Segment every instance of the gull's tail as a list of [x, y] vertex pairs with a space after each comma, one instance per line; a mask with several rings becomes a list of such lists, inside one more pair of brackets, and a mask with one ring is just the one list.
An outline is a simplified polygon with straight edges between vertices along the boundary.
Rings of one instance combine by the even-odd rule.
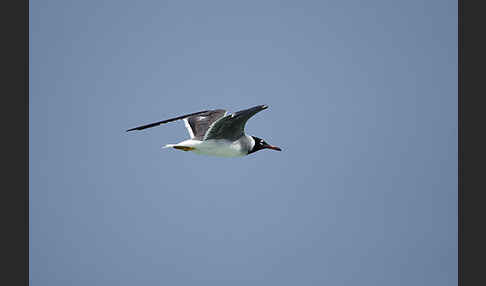
[[162, 149], [167, 148], [171, 148], [177, 145], [178, 144], [167, 144], [161, 148], [164, 148]]

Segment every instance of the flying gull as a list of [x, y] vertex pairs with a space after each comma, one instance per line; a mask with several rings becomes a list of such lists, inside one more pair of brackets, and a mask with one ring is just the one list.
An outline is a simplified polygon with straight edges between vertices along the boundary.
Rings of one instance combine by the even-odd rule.
[[182, 119], [191, 138], [176, 144], [167, 144], [163, 148], [173, 148], [184, 151], [193, 151], [194, 153], [201, 154], [224, 157], [236, 157], [245, 156], [260, 150], [267, 149], [282, 151], [279, 147], [270, 145], [260, 138], [253, 136], [246, 135], [244, 129], [246, 122], [257, 113], [268, 108], [268, 105], [260, 105], [230, 114], [224, 109], [207, 110], [189, 114], [133, 128], [126, 131], [142, 130], [178, 120]]

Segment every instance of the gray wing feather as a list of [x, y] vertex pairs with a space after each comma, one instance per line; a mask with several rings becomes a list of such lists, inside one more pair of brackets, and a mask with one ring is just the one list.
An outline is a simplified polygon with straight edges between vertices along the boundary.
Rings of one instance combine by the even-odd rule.
[[204, 112], [200, 114], [193, 116], [187, 118], [187, 121], [194, 135], [194, 139], [199, 140], [203, 140], [205, 134], [212, 124], [219, 119], [225, 115], [226, 111], [221, 109], [216, 109], [218, 110], [213, 110]]
[[207, 109], [206, 111], [202, 111], [184, 115], [161, 121], [140, 126], [126, 130], [127, 132], [137, 130], [143, 130], [149, 128], [150, 128], [163, 124], [171, 122], [178, 120], [187, 118], [193, 116], [201, 114], [208, 112]]
[[227, 115], [221, 118], [214, 122], [207, 131], [205, 136], [204, 136], [203, 140], [216, 139], [227, 139], [233, 141], [238, 139], [244, 135], [244, 128], [246, 123], [252, 116], [269, 107], [266, 105], [260, 105], [245, 110], [239, 111], [233, 114]]

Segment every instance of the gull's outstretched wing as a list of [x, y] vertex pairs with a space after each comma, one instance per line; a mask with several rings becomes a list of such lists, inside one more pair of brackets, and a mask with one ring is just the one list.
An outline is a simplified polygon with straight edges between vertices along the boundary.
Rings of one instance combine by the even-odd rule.
[[213, 122], [217, 121], [219, 118], [223, 117], [226, 111], [221, 109], [215, 110], [209, 110], [188, 114], [165, 120], [153, 123], [148, 124], [126, 130], [126, 131], [141, 130], [157, 126], [161, 124], [172, 122], [178, 120], [183, 119], [186, 127], [192, 139], [202, 140], [207, 130]]
[[225, 139], [233, 141], [238, 139], [244, 135], [244, 128], [247, 121], [253, 116], [257, 113], [269, 107], [266, 105], [260, 105], [248, 109], [236, 112], [232, 114], [227, 115], [214, 122], [207, 131], [203, 139], [203, 140], [216, 139]]
[[221, 109], [216, 109], [218, 110], [213, 110], [202, 113], [189, 117], [183, 119], [190, 136], [192, 138], [190, 139], [203, 140], [205, 134], [212, 124], [219, 119], [225, 115], [226, 111]]

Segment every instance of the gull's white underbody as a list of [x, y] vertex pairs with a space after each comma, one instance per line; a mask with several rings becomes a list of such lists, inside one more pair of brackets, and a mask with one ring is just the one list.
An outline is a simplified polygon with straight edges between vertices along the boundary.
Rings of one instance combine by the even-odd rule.
[[168, 144], [163, 147], [166, 148], [173, 148], [186, 151], [191, 151], [197, 154], [206, 155], [216, 156], [221, 157], [239, 157], [244, 156], [248, 154], [248, 150], [251, 150], [255, 144], [254, 139], [250, 136], [246, 135], [235, 141], [231, 141], [224, 139], [213, 139], [200, 141], [200, 140], [189, 139], [176, 144]]

